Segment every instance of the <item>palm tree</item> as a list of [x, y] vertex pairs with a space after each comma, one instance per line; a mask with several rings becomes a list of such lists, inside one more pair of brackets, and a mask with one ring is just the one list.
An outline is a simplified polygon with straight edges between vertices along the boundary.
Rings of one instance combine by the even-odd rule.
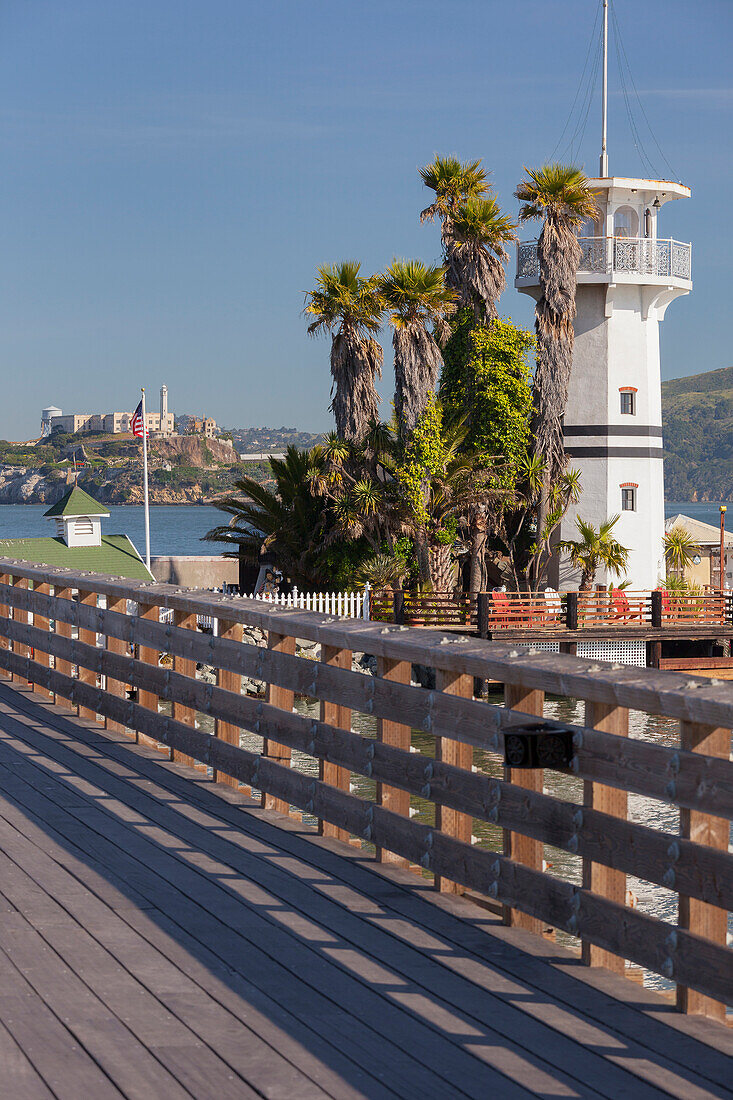
[[204, 537], [205, 541], [220, 542], [230, 547], [223, 554], [227, 557], [237, 557], [241, 554], [250, 564], [259, 564], [262, 553], [269, 550], [274, 553], [279, 568], [295, 582], [306, 586], [322, 580], [329, 581], [329, 576], [320, 576], [319, 559], [322, 543], [317, 534], [323, 525], [326, 502], [312, 493], [308, 479], [315, 459], [292, 445], [287, 448], [285, 459], [270, 459], [276, 487], [273, 492], [252, 478], [244, 476], [235, 482], [237, 492], [216, 502], [216, 507], [231, 516], [230, 523], [213, 528]]
[[366, 278], [359, 275], [360, 264], [351, 261], [332, 266], [326, 265], [317, 268], [316, 289], [307, 294], [305, 312], [316, 317], [307, 329], [312, 336], [328, 329], [332, 337], [330, 361], [333, 382], [331, 409], [334, 413], [337, 434], [340, 438], [359, 442], [378, 415], [380, 399], [375, 387], [375, 379], [382, 376], [383, 350], [374, 337], [379, 330], [384, 307], [378, 288], [378, 277]]
[[589, 590], [598, 569], [602, 567], [614, 576], [620, 577], [625, 571], [628, 563], [629, 550], [612, 537], [612, 529], [620, 518], [618, 514], [604, 521], [597, 529], [578, 516], [576, 520], [576, 526], [581, 536], [580, 540], [564, 540], [559, 544], [562, 549], [568, 552], [573, 565], [581, 569], [580, 591]]
[[701, 549], [699, 545], [692, 536], [685, 529], [682, 525], [678, 524], [664, 535], [665, 558], [668, 568], [672, 570], [674, 576], [684, 576], [684, 572], [687, 566], [691, 564], [695, 555], [700, 553]]
[[446, 284], [455, 290], [458, 296], [458, 307], [471, 307], [475, 320], [480, 323], [490, 322], [498, 317], [497, 303], [506, 285], [505, 265], [509, 258], [505, 245], [516, 240], [515, 225], [508, 216], [503, 215], [495, 198], [473, 197], [460, 204], [453, 215], [450, 237], [446, 249]]
[[442, 361], [440, 349], [436, 340], [443, 341], [451, 334], [446, 319], [455, 309], [455, 293], [445, 285], [443, 267], [427, 266], [417, 260], [394, 260], [381, 280], [380, 291], [390, 315], [389, 320], [393, 328], [395, 383], [395, 411], [401, 438], [406, 439], [412, 431], [426, 406], [429, 394], [434, 390]]
[[515, 196], [523, 203], [519, 215], [520, 221], [543, 219], [538, 245], [540, 296], [535, 309], [535, 325], [537, 336], [537, 362], [534, 383], [534, 408], [533, 427], [536, 451], [544, 458], [546, 481], [539, 508], [539, 529], [544, 529], [549, 486], [565, 468], [566, 458], [564, 449], [562, 423], [566, 406], [572, 364], [577, 270], [581, 256], [577, 232], [585, 219], [598, 217], [599, 210], [588, 180], [581, 170], [572, 166], [551, 164], [535, 171], [525, 168], [528, 177], [519, 184]]
[[437, 155], [433, 162], [419, 170], [424, 185], [435, 192], [435, 200], [421, 212], [420, 221], [433, 221], [436, 216], [440, 218], [443, 244], [445, 249], [451, 236], [453, 214], [461, 204], [470, 199], [482, 197], [489, 189], [487, 175], [481, 164], [481, 160], [462, 162], [453, 155], [444, 157]]

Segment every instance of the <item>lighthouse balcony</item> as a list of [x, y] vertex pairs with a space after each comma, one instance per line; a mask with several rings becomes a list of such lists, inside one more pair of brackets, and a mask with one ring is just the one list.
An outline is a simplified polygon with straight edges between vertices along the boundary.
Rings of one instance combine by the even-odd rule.
[[[629, 282], [649, 284], [673, 284], [689, 289], [691, 282], [691, 244], [669, 239], [622, 237], [580, 237], [579, 241], [581, 248], [581, 257], [578, 269], [578, 283]], [[520, 288], [537, 286], [539, 282], [539, 263], [536, 240], [518, 244], [516, 286]]]

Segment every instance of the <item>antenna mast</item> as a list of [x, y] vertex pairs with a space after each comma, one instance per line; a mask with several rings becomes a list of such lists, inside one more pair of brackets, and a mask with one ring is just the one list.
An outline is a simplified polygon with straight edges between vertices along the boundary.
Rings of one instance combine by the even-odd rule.
[[608, 0], [603, 0], [603, 65], [602, 88], [602, 146], [600, 158], [600, 177], [605, 179], [608, 175], [607, 132], [608, 98]]

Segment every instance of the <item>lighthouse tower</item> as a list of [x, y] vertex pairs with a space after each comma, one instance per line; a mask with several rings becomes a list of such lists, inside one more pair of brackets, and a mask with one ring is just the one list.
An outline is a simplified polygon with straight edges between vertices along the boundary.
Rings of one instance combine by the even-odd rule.
[[[612, 535], [630, 550], [627, 577], [635, 589], [653, 589], [664, 575], [664, 497], [659, 326], [671, 301], [691, 291], [691, 245], [660, 235], [660, 212], [667, 202], [690, 196], [690, 188], [670, 181], [609, 176], [606, 150], [605, 68], [601, 176], [590, 180], [601, 213], [598, 221], [583, 227], [580, 238], [582, 257], [578, 268], [574, 355], [564, 426], [565, 445], [570, 467], [581, 471], [580, 501], [569, 509], [561, 524], [560, 539], [577, 539], [576, 516], [597, 526], [611, 516], [621, 515]], [[536, 240], [519, 244], [516, 288], [537, 298], [539, 294], [539, 271]], [[577, 573], [561, 558], [551, 579], [568, 588], [577, 580]], [[596, 582], [612, 580], [598, 572]]]

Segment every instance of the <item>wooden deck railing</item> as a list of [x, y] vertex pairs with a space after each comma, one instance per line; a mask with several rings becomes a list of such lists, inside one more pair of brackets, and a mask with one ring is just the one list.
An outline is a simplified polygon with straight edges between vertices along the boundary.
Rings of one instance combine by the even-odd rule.
[[[729, 851], [729, 822], [733, 817], [732, 688], [684, 675], [616, 666], [555, 654], [523, 652], [477, 639], [280, 609], [247, 599], [191, 593], [172, 586], [127, 581], [0, 560], [0, 669], [46, 696], [157, 747], [179, 761], [203, 764], [217, 781], [257, 789], [265, 805], [285, 812], [294, 807], [318, 820], [322, 833], [373, 844], [380, 860], [399, 860], [431, 872], [438, 890], [458, 892], [468, 888], [503, 906], [506, 922], [540, 932], [549, 925], [580, 938], [584, 960], [622, 972], [627, 959], [676, 983], [679, 1009], [721, 1017], [733, 999], [733, 951], [726, 946], [727, 913], [733, 908], [733, 856]], [[669, 923], [626, 904], [626, 875], [634, 875], [676, 896], [677, 923]], [[628, 737], [629, 707], [679, 721], [679, 742], [671, 746]], [[679, 830], [663, 831], [627, 819], [629, 793], [679, 807]], [[585, 725], [569, 725], [543, 718], [544, 692], [585, 700]], [[583, 804], [547, 795], [539, 762], [584, 780]], [[563, 880], [543, 868], [543, 845], [564, 849], [582, 860], [582, 886]], [[505, 707], [472, 699], [473, 678], [497, 680], [505, 684]], [[503, 851], [491, 851], [471, 838], [474, 818], [503, 830]], [[475, 747], [505, 763], [502, 779], [472, 768]], [[413, 662], [436, 669], [435, 691], [410, 685]], [[377, 677], [350, 670], [353, 651], [373, 653], [378, 663]], [[410, 796], [432, 803], [435, 825], [410, 819]], [[321, 701], [319, 719], [293, 711], [294, 693]], [[296, 637], [321, 643], [321, 660], [316, 662], [295, 655]], [[411, 728], [434, 737], [434, 755], [411, 751]], [[241, 694], [242, 675], [268, 683], [266, 700]], [[353, 711], [375, 718], [375, 738], [352, 732]], [[359, 797], [349, 789], [352, 772], [375, 782], [374, 797]], [[242, 643], [243, 624], [267, 631], [268, 648]], [[533, 767], [521, 769], [517, 749], [539, 735]], [[218, 636], [200, 634], [194, 625], [199, 614], [218, 619]], [[318, 776], [293, 767], [293, 750], [317, 762]], [[219, 669], [216, 685], [196, 678], [196, 662]], [[240, 747], [241, 729], [263, 738], [261, 752]], [[197, 715], [216, 720], [211, 734], [197, 727]], [[160, 607], [174, 610], [174, 623], [160, 623]], [[172, 668], [159, 665], [160, 653], [171, 655]], [[128, 600], [136, 602], [138, 615], [127, 613]]]
[[395, 622], [410, 625], [477, 625], [480, 633], [493, 635], [509, 630], [527, 630], [548, 633], [561, 631], [604, 630], [620, 628], [674, 629], [678, 627], [733, 626], [733, 595], [710, 592], [691, 595], [664, 590], [648, 591], [620, 590], [614, 593], [602, 588], [591, 592], [539, 593], [494, 591], [467, 595], [444, 591], [425, 593], [383, 591], [372, 593], [371, 618], [375, 621]]

